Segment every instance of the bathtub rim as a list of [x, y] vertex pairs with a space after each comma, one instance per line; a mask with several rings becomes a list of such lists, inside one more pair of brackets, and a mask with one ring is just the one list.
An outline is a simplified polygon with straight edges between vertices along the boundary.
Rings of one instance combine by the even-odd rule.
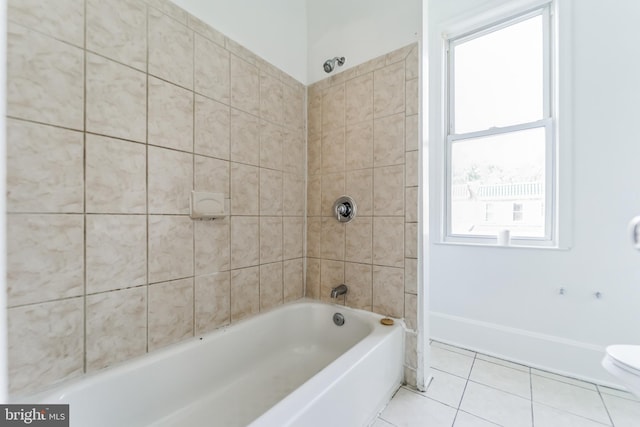
[[[245, 328], [253, 321], [264, 316], [273, 316], [276, 312], [290, 307], [303, 306], [317, 306], [332, 307], [338, 311], [349, 311], [366, 318], [367, 323], [371, 323], [372, 329], [366, 336], [356, 342], [343, 353], [333, 360], [319, 372], [315, 376], [320, 374], [347, 354], [351, 352], [374, 335], [380, 335], [380, 330], [385, 330], [400, 328], [406, 331], [405, 320], [394, 318], [395, 323], [391, 326], [382, 326], [379, 321], [386, 316], [371, 311], [350, 307], [343, 305], [304, 297], [263, 311], [255, 315], [222, 326], [202, 334], [195, 335], [167, 345], [161, 348], [110, 365], [93, 372], [80, 374], [52, 384], [45, 388], [32, 393], [9, 395], [8, 404], [40, 402], [51, 404], [63, 402], [66, 395], [86, 386], [86, 382], [98, 382], [104, 377], [109, 377], [115, 374], [125, 374], [150, 363], [177, 355], [187, 351], [217, 336], [228, 333], [229, 329]], [[297, 388], [298, 389], [315, 377], [311, 377]], [[286, 395], [282, 400], [288, 399]]]

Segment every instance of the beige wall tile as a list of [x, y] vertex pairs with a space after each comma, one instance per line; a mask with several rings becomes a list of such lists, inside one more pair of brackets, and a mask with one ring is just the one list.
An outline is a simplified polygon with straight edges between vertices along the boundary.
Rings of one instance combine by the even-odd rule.
[[406, 115], [413, 115], [418, 114], [419, 110], [419, 81], [417, 78], [412, 80], [408, 80], [406, 83], [406, 105], [405, 109], [406, 111]]
[[280, 80], [263, 72], [260, 75], [260, 116], [264, 119], [277, 124], [283, 124], [284, 120], [283, 84]]
[[8, 20], [38, 31], [47, 35], [75, 45], [80, 47], [84, 46], [84, 0], [58, 0], [54, 2], [47, 0], [13, 0], [7, 2], [8, 11]]
[[258, 118], [236, 109], [231, 109], [231, 160], [234, 161], [258, 166], [260, 161], [260, 122]]
[[338, 222], [334, 217], [323, 217], [322, 220], [321, 243], [321, 258], [326, 259], [339, 260], [344, 261], [345, 257], [345, 224]]
[[228, 105], [230, 101], [230, 57], [229, 52], [220, 46], [196, 34], [195, 37], [195, 91]]
[[370, 121], [373, 117], [373, 74], [369, 73], [346, 82], [346, 94], [345, 98], [346, 106], [346, 120], [347, 124], [365, 121]]
[[212, 221], [194, 221], [195, 233], [195, 274], [200, 275], [213, 273], [230, 270], [230, 222], [228, 219], [220, 220], [219, 219]]
[[303, 248], [304, 242], [303, 238], [304, 224], [304, 219], [301, 215], [300, 217], [283, 217], [283, 259], [288, 260], [296, 258], [301, 258], [303, 255]]
[[417, 334], [407, 331], [405, 333], [405, 366], [414, 369], [417, 367]]
[[385, 55], [386, 64], [389, 65], [400, 61], [404, 61], [407, 56], [412, 48], [413, 45], [408, 45], [390, 52]]
[[195, 334], [200, 335], [230, 323], [230, 271], [196, 277], [195, 280]]
[[260, 171], [260, 215], [282, 215], [283, 197], [283, 176], [282, 172], [261, 168]]
[[248, 49], [233, 40], [229, 38], [225, 38], [225, 48], [233, 54], [253, 65], [259, 66], [266, 68], [269, 64], [265, 61], [260, 58]]
[[225, 198], [230, 198], [230, 163], [229, 161], [196, 155], [194, 158], [194, 164], [195, 168], [194, 172], [195, 178], [194, 182], [196, 191], [200, 191], [218, 193], [223, 193]]
[[147, 99], [146, 75], [128, 67], [92, 54], [87, 54], [86, 73], [86, 127], [87, 131], [109, 136], [142, 142], [146, 142]]
[[145, 215], [86, 215], [86, 293], [95, 293], [147, 284], [147, 221]]
[[193, 139], [194, 107], [193, 93], [178, 86], [150, 76], [148, 80], [148, 143], [184, 151], [192, 152], [194, 146]]
[[418, 150], [419, 146], [419, 124], [418, 115], [406, 116], [405, 133], [405, 150], [408, 151]]
[[397, 268], [385, 267], [373, 265], [373, 311], [385, 315], [398, 318], [404, 317], [404, 273], [402, 268]]
[[7, 208], [8, 212], [61, 212], [72, 213], [83, 212], [84, 206], [83, 151], [83, 133], [15, 120], [7, 119], [7, 128]]
[[304, 269], [303, 258], [288, 260], [283, 262], [283, 275], [284, 301], [285, 303], [297, 300], [304, 296], [304, 284], [303, 280]]
[[385, 67], [374, 72], [374, 117], [377, 118], [403, 112], [405, 108], [405, 67], [403, 62], [399, 62]]
[[190, 14], [187, 14], [187, 23], [188, 27], [192, 29], [209, 40], [212, 41], [221, 46], [225, 45], [225, 35], [211, 27], [206, 23], [198, 18]]
[[[136, 0], [112, 0], [107, 2], [100, 0], [86, 0], [86, 39], [87, 49], [114, 60], [138, 69], [146, 72], [147, 64], [147, 9], [144, 3]], [[81, 10], [83, 5], [79, 5]]]
[[147, 344], [147, 286], [86, 296], [86, 366], [87, 372], [94, 371], [134, 357], [142, 355], [146, 352]]
[[346, 249], [345, 260], [353, 262], [371, 264], [372, 260], [373, 232], [373, 221], [372, 217], [367, 217], [358, 215], [354, 220], [346, 224]]
[[321, 176], [315, 176], [313, 177], [308, 177], [307, 186], [307, 216], [321, 216]]
[[[321, 212], [323, 216], [329, 216], [333, 217], [333, 205], [336, 199], [345, 194], [345, 173], [339, 173], [337, 174], [322, 175], [321, 191], [322, 195], [321, 208]], [[358, 203], [357, 199], [355, 203]]]
[[307, 258], [306, 263], [306, 279], [305, 286], [306, 292], [305, 297], [315, 299], [320, 299], [320, 280], [321, 264], [321, 260], [316, 258]]
[[322, 162], [322, 173], [341, 172], [345, 170], [345, 160], [346, 156], [345, 151], [345, 127], [340, 128], [334, 128], [329, 131], [323, 131], [322, 142], [322, 150], [321, 154]]
[[174, 19], [179, 22], [186, 25], [188, 18], [188, 13], [184, 10], [169, 0], [145, 0], [149, 5], [161, 11]]
[[307, 245], [306, 249], [308, 257], [321, 258], [321, 240], [322, 222], [322, 218], [318, 217], [307, 217]]
[[405, 292], [415, 294], [417, 294], [417, 277], [418, 273], [417, 268], [417, 259], [405, 258]]
[[357, 216], [373, 216], [373, 169], [361, 169], [363, 170], [350, 171], [346, 173], [346, 194], [350, 196], [355, 200], [357, 207]]
[[404, 165], [392, 166], [374, 168], [374, 215], [380, 216], [404, 215]]
[[377, 57], [355, 67], [357, 75], [363, 75], [382, 68], [386, 65], [386, 55], [382, 55]]
[[259, 265], [260, 248], [258, 244], [260, 234], [259, 217], [245, 217], [233, 216], [231, 219], [231, 269]]
[[259, 168], [257, 167], [231, 162], [231, 211], [233, 215], [259, 215]]
[[343, 83], [329, 88], [323, 93], [322, 104], [322, 131], [324, 132], [328, 130], [339, 128], [344, 128], [345, 122], [345, 85]]
[[260, 266], [260, 311], [276, 307], [283, 303], [283, 266], [282, 261], [270, 264], [264, 264]]
[[400, 267], [404, 266], [404, 217], [373, 217], [373, 264], [387, 266]]
[[323, 91], [314, 89], [312, 86], [308, 88], [307, 95], [307, 125], [310, 138], [311, 137], [320, 137], [322, 130], [322, 113]]
[[260, 102], [259, 98], [260, 92], [260, 79], [259, 72], [257, 67], [233, 55], [231, 55], [231, 105], [236, 108], [256, 116], [260, 114]]
[[260, 238], [259, 242], [260, 250], [260, 264], [282, 261], [283, 253], [283, 217], [260, 217]]
[[402, 113], [376, 119], [374, 122], [374, 167], [403, 164], [405, 155], [404, 136], [405, 116]]
[[8, 309], [8, 364], [10, 393], [23, 394], [36, 390], [44, 384], [49, 384], [80, 375], [83, 370], [84, 341], [83, 343], [84, 304], [83, 297], [13, 308]]
[[235, 322], [254, 315], [258, 313], [260, 309], [260, 282], [259, 266], [252, 267], [231, 271], [231, 321]]
[[149, 73], [189, 89], [193, 89], [194, 85], [193, 79], [194, 71], [193, 63], [194, 55], [194, 32], [185, 26], [186, 22], [181, 23], [162, 13], [150, 8], [148, 16], [148, 69]]
[[320, 287], [320, 297], [321, 301], [339, 303], [343, 304], [345, 299], [344, 295], [334, 299], [330, 297], [331, 289], [345, 282], [344, 274], [345, 268], [345, 263], [341, 261], [326, 260], [321, 260]]
[[149, 266], [148, 279], [150, 283], [160, 282], [193, 276], [193, 221], [187, 216], [162, 216], [150, 215], [148, 221], [148, 231], [149, 235], [148, 252]]
[[418, 253], [417, 240], [417, 223], [406, 223], [405, 226], [405, 257], [410, 258], [417, 258]]
[[346, 295], [346, 305], [357, 309], [372, 310], [372, 265], [351, 263], [347, 262], [345, 265], [345, 283], [348, 287], [348, 291]]
[[181, 152], [150, 146], [148, 150], [148, 205], [149, 213], [156, 214], [189, 214], [190, 194], [193, 188], [193, 155]]
[[86, 211], [93, 213], [145, 213], [147, 200], [147, 151], [145, 145], [116, 139], [87, 134], [86, 139]]
[[82, 50], [14, 24], [9, 23], [7, 37], [7, 114], [11, 116], [76, 129], [83, 130], [84, 74], [84, 55]]
[[407, 187], [405, 190], [405, 222], [418, 222], [418, 187]]
[[419, 47], [416, 43], [411, 49], [410, 54], [406, 57], [405, 68], [405, 77], [407, 80], [417, 78], [419, 77]]
[[411, 151], [406, 153], [406, 186], [409, 187], [414, 186], [418, 186], [419, 182], [419, 177], [418, 173], [419, 163], [418, 165], [419, 160], [418, 151]]
[[417, 295], [413, 294], [405, 293], [404, 313], [406, 324], [408, 329], [416, 330], [418, 329], [417, 318]]
[[8, 306], [34, 303], [81, 295], [84, 290], [84, 219], [82, 215], [21, 215], [7, 215], [7, 286]]
[[292, 130], [284, 128], [282, 134], [282, 146], [283, 156], [282, 163], [283, 170], [300, 176], [305, 175], [305, 142], [304, 135], [298, 130]]
[[194, 278], [187, 278], [148, 286], [148, 345], [149, 351], [174, 343], [193, 336], [194, 302]]
[[261, 121], [260, 142], [260, 166], [281, 171], [283, 168], [283, 139], [282, 128], [279, 126], [263, 120]]
[[[374, 127], [372, 121], [368, 121], [347, 125], [345, 138], [346, 152], [346, 170], [368, 168], [373, 167], [374, 135], [373, 131]], [[329, 139], [328, 143], [332, 143]]]
[[304, 130], [305, 120], [305, 110], [304, 106], [305, 102], [305, 90], [304, 86], [295, 88], [285, 84], [283, 86], [283, 121], [285, 126], [290, 129]]
[[194, 152], [200, 154], [226, 160], [230, 159], [230, 107], [196, 94], [195, 98], [194, 139]]
[[303, 216], [305, 207], [305, 180], [303, 176], [285, 173], [283, 175], [283, 214], [291, 216]]
[[307, 153], [307, 167], [308, 175], [311, 176], [320, 174], [322, 171], [322, 140], [319, 136], [316, 138], [311, 138], [308, 140]]

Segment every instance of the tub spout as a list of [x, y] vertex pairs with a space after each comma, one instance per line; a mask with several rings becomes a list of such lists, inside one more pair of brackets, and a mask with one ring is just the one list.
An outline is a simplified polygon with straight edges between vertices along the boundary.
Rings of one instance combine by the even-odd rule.
[[346, 285], [344, 284], [339, 285], [339, 286], [332, 288], [331, 293], [331, 298], [337, 298], [338, 296], [346, 294], [348, 289]]

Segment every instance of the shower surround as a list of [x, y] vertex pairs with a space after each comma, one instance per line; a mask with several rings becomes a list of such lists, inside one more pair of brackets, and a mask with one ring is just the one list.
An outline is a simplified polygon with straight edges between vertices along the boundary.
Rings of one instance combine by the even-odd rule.
[[[201, 334], [303, 296], [306, 275], [308, 296], [326, 299], [325, 290], [345, 280], [352, 290], [345, 303], [402, 318], [415, 330], [417, 190], [417, 50], [410, 46], [309, 87], [309, 133], [306, 128], [304, 85], [167, 0], [60, 0], [9, 0], [8, 11], [7, 204], [9, 367], [11, 393], [28, 393]], [[344, 174], [332, 191], [361, 188], [352, 194], [364, 209], [355, 227], [331, 230], [331, 238], [344, 244], [341, 256], [317, 250], [316, 226], [333, 227], [320, 213], [320, 201], [334, 197], [327, 182], [321, 195], [322, 177]], [[229, 199], [229, 215], [225, 220], [193, 221], [188, 217], [190, 190], [221, 192]], [[392, 163], [373, 162], [351, 167], [347, 140], [364, 148], [370, 139], [372, 153], [393, 159]], [[372, 105], [392, 108], [353, 118], [348, 113], [354, 90], [365, 98], [369, 89]], [[371, 242], [371, 256], [351, 253], [356, 238]], [[408, 367], [415, 368], [415, 334], [408, 334]], [[376, 210], [376, 201], [389, 199], [391, 210]], [[343, 163], [331, 164], [332, 155], [343, 150]], [[309, 248], [305, 249], [304, 232], [308, 220]], [[373, 88], [387, 87], [384, 100]], [[309, 141], [309, 175], [306, 170], [307, 137]], [[357, 173], [365, 178], [354, 188]], [[354, 139], [356, 129], [363, 129], [363, 136]], [[327, 151], [319, 170], [314, 166]], [[318, 136], [324, 144], [316, 154]], [[309, 207], [305, 208], [306, 179]], [[407, 119], [398, 130], [400, 115]], [[340, 127], [339, 108], [345, 113]], [[408, 371], [409, 383], [416, 374]]]
[[[419, 140], [418, 114], [419, 108], [419, 53], [417, 44], [412, 44], [325, 79], [308, 87], [307, 222], [306, 296], [330, 302], [330, 289], [340, 283], [348, 284], [348, 293], [337, 301], [348, 306], [404, 319], [409, 330], [406, 335], [405, 380], [415, 386], [417, 359], [417, 259]], [[333, 215], [333, 202], [342, 195], [353, 196], [357, 205], [357, 217], [349, 223], [339, 223]]]

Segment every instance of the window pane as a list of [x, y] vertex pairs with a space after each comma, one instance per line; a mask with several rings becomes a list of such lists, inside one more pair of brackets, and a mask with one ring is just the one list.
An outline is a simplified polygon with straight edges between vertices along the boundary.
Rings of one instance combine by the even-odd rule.
[[545, 128], [536, 128], [528, 130], [481, 138], [461, 140], [453, 143], [452, 148], [451, 225], [451, 233], [459, 235], [496, 236], [500, 230], [509, 229], [514, 237], [545, 237]]
[[521, 22], [454, 46], [453, 50], [454, 58], [454, 113], [455, 133], [462, 133], [535, 121], [543, 118], [543, 36], [542, 15]]

